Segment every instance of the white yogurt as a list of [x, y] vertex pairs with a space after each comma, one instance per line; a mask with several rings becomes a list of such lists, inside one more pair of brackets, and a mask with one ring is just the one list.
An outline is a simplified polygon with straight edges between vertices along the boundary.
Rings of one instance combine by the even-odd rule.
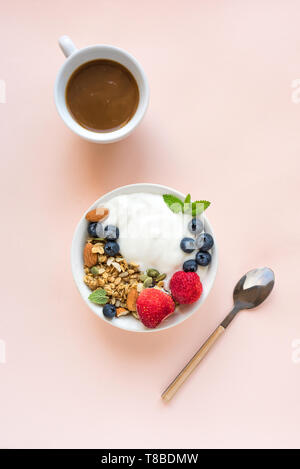
[[111, 224], [117, 226], [120, 231], [119, 243], [122, 256], [129, 262], [135, 262], [139, 264], [142, 271], [144, 271], [148, 268], [155, 268], [161, 273], [172, 274], [177, 270], [181, 270], [183, 262], [189, 258], [193, 257], [193, 254], [185, 254], [180, 248], [180, 241], [184, 236], [192, 237], [187, 228], [191, 216], [173, 213], [165, 203], [161, 195], [146, 193], [134, 193], [117, 196], [104, 204], [110, 210], [109, 217], [105, 220], [104, 225]]

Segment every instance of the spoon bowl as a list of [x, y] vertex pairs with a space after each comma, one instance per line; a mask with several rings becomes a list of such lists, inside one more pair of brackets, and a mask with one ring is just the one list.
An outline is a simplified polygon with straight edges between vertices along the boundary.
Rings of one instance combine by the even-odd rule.
[[244, 275], [235, 286], [233, 294], [233, 298], [235, 306], [239, 306], [239, 310], [246, 309], [251, 309], [256, 307], [262, 303], [269, 295], [273, 288], [275, 279], [274, 272], [269, 268], [265, 267], [263, 268], [253, 269]]

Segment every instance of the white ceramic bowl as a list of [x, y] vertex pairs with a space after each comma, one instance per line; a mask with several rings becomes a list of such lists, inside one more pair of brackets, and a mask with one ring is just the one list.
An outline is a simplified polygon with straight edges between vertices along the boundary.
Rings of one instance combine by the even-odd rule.
[[102, 196], [90, 206], [79, 222], [74, 234], [71, 249], [71, 263], [73, 276], [77, 287], [83, 299], [91, 310], [98, 316], [106, 322], [116, 327], [130, 331], [137, 332], [152, 332], [164, 330], [179, 324], [196, 312], [207, 297], [213, 285], [217, 271], [218, 257], [216, 241], [210, 224], [205, 216], [205, 231], [211, 234], [214, 238], [215, 242], [212, 251], [212, 260], [206, 271], [204, 278], [201, 279], [203, 287], [203, 292], [199, 300], [191, 305], [180, 307], [181, 311], [172, 314], [155, 329], [148, 329], [131, 315], [111, 320], [106, 319], [103, 315], [101, 306], [94, 304], [87, 299], [91, 292], [83, 281], [83, 250], [87, 237], [87, 222], [85, 218], [86, 213], [100, 205], [105, 203], [114, 197], [119, 195], [143, 192], [158, 194], [170, 193], [185, 200], [183, 194], [169, 187], [155, 184], [144, 183], [122, 186]]

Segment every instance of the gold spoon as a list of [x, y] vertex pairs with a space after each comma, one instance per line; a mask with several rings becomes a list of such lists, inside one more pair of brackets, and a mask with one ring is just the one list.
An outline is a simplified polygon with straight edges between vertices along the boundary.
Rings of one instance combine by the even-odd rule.
[[266, 299], [273, 289], [275, 277], [274, 272], [265, 266], [264, 268], [254, 269], [245, 274], [239, 281], [235, 287], [233, 294], [234, 306], [232, 310], [191, 359], [172, 382], [165, 390], [161, 396], [164, 401], [170, 401], [178, 390], [205, 356], [216, 341], [235, 317], [239, 311], [246, 309], [251, 309], [257, 307]]

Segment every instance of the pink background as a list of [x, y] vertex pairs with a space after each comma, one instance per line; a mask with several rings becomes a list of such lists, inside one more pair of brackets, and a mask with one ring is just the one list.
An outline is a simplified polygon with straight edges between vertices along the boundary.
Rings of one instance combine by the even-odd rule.
[[[292, 362], [292, 340], [300, 338], [299, 287], [299, 196], [300, 106], [292, 101], [291, 81], [300, 77], [300, 2], [284, 0], [204, 1], [89, 0], [25, 1], [10, 0], [1, 6], [0, 35], [0, 78], [6, 82], [7, 102], [0, 105], [2, 250], [0, 339], [6, 342], [6, 364], [0, 364], [0, 447], [25, 447], [153, 447], [180, 448], [251, 447], [299, 447], [300, 404], [299, 400], [300, 366]], [[73, 231], [83, 211], [99, 196], [121, 185], [138, 182], [162, 183], [213, 202], [208, 213], [216, 234], [220, 253], [219, 271], [212, 293], [198, 313], [177, 328], [155, 334], [141, 335], [117, 330], [94, 316], [81, 299], [71, 277], [69, 252]], [[61, 121], [54, 106], [53, 93], [54, 78], [64, 60], [56, 41], [61, 34], [69, 34], [78, 47], [101, 42], [122, 46], [138, 58], [148, 75], [151, 89], [150, 107], [142, 124], [127, 140], [106, 147], [79, 140]], [[160, 393], [232, 306], [232, 288], [243, 273], [253, 267], [269, 265], [276, 272], [276, 287], [270, 299], [256, 312], [242, 312], [190, 380], [168, 406], [160, 400]]]

